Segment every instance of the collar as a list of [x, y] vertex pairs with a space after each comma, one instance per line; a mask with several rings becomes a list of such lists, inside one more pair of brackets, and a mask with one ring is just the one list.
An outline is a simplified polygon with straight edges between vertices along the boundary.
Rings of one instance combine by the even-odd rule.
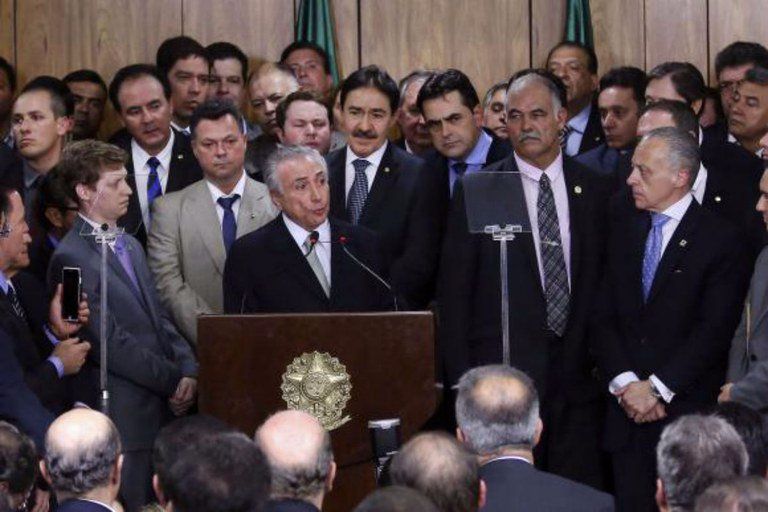
[[591, 101], [586, 107], [566, 123], [572, 130], [582, 134], [584, 133], [590, 117], [592, 106]]
[[228, 194], [223, 193], [217, 186], [210, 181], [206, 179], [205, 182], [210, 192], [213, 199], [214, 204], [216, 204], [218, 199], [222, 197], [229, 197], [235, 194], [239, 194], [241, 201], [244, 196], [244, 192], [246, 180], [246, 174], [244, 170], [241, 176], [232, 191]]
[[9, 147], [10, 149], [14, 149], [14, 140], [12, 130], [9, 129], [9, 130], [6, 136], [2, 139], [2, 143]]
[[509, 460], [515, 460], [524, 462], [530, 465], [531, 465], [531, 462], [527, 459], [523, 457], [519, 456], [515, 456], [509, 455], [511, 456], [501, 456], [490, 459], [483, 464], [484, 465], [490, 464], [490, 463], [498, 461]]
[[[283, 211], [282, 218], [289, 232], [299, 247], [303, 247], [311, 232], [291, 220]], [[327, 217], [324, 222], [314, 230], [319, 233], [318, 243], [330, 243], [331, 240], [330, 225]]]
[[374, 169], [378, 169], [384, 154], [388, 146], [389, 142], [385, 141], [383, 145], [365, 158], [359, 156], [354, 153], [349, 145], [347, 145], [346, 156], [346, 162], [349, 166], [355, 159], [363, 158], [361, 159], [367, 160]]
[[[484, 130], [480, 129], [480, 133], [474, 147], [464, 160], [465, 163], [469, 165], [477, 165], [481, 166], [485, 164], [490, 147], [492, 143], [492, 139]], [[454, 164], [459, 162], [459, 160], [449, 159], [449, 163], [452, 168]]]
[[[146, 152], [137, 142], [134, 137], [131, 140], [131, 152], [136, 155], [133, 163], [135, 172], [142, 169], [147, 165], [147, 161], [153, 156]], [[169, 170], [171, 160], [172, 150], [175, 139], [175, 134], [173, 130], [171, 130], [170, 136], [165, 146], [158, 154], [154, 156], [158, 159], [165, 170]]]
[[24, 159], [22, 164], [23, 168], [23, 176], [25, 190], [26, 189], [30, 188], [42, 175], [35, 170], [34, 170], [26, 159]]
[[702, 185], [706, 183], [708, 172], [703, 163], [700, 163], [699, 172], [698, 170], [697, 176], [691, 188], [692, 193], [697, 191]]
[[553, 162], [546, 169], [542, 170], [526, 162], [519, 157], [515, 151], [514, 155], [514, 159], [521, 174], [530, 179], [536, 182], [538, 182], [542, 174], [545, 173], [553, 184], [563, 173], [563, 156], [561, 151]]
[[81, 231], [80, 235], [91, 235], [100, 230], [102, 225], [91, 219], [87, 217], [82, 213], [78, 211], [78, 216], [87, 224], [93, 229], [90, 233], [85, 233]]
[[189, 136], [191, 135], [190, 128], [189, 126], [185, 127], [182, 127], [173, 121], [170, 122], [171, 127], [177, 131], [186, 135]]
[[666, 216], [679, 222], [681, 221], [693, 200], [692, 194], [685, 194], [682, 198], [675, 203], [670, 206], [661, 213]]
[[84, 501], [96, 504], [103, 507], [112, 512], [115, 512], [113, 508], [111, 506], [100, 501], [84, 498], [73, 498], [74, 500], [83, 501]]

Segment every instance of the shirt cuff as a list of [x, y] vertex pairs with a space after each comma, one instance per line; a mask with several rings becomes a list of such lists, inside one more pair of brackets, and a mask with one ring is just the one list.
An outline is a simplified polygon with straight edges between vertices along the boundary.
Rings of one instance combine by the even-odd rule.
[[51, 355], [46, 360], [51, 363], [55, 368], [57, 372], [59, 378], [62, 378], [64, 374], [64, 367], [62, 362], [59, 357]]
[[664, 385], [660, 379], [652, 374], [649, 379], [661, 395], [663, 399], [666, 403], [670, 403], [676, 394]]
[[610, 381], [609, 386], [609, 392], [614, 395], [617, 395], [620, 389], [633, 382], [636, 382], [640, 380], [636, 374], [632, 371], [627, 371], [620, 374]]
[[43, 329], [46, 336], [53, 346], [57, 345], [60, 341], [53, 333], [50, 329], [49, 325], [48, 324], [44, 324]]

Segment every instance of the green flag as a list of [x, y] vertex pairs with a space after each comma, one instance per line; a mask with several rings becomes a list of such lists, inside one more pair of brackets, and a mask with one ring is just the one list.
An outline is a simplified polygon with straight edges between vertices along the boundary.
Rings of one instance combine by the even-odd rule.
[[593, 33], [590, 14], [589, 0], [566, 0], [567, 4], [565, 36], [565, 41], [571, 41], [578, 42], [594, 49], [593, 37]]
[[295, 40], [312, 42], [317, 44], [327, 52], [329, 61], [330, 70], [334, 83], [338, 83], [338, 73], [334, 40], [334, 31], [330, 8], [330, 0], [301, 0], [295, 31]]

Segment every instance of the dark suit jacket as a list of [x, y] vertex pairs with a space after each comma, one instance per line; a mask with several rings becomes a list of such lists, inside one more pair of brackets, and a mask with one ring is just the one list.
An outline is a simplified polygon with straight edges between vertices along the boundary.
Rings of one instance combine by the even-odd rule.
[[346, 249], [385, 279], [387, 275], [376, 236], [368, 230], [339, 221], [331, 219], [331, 295], [327, 297], [304, 255], [291, 236], [281, 215], [265, 226], [236, 240], [229, 252], [224, 270], [224, 308], [226, 313], [286, 313], [290, 312], [379, 311], [392, 309], [392, 294], [379, 282], [364, 270], [347, 255], [338, 241], [341, 236], [346, 237]]
[[574, 159], [599, 175], [610, 176], [614, 175], [619, 164], [620, 154], [618, 150], [609, 147], [605, 142], [586, 152], [577, 155]]
[[[202, 170], [192, 151], [189, 137], [174, 131], [175, 135], [170, 164], [168, 179], [164, 193], [168, 193], [180, 190], [203, 178]], [[127, 132], [118, 132], [113, 137], [111, 142], [126, 151], [128, 155], [128, 159], [126, 163], [126, 169], [129, 175], [128, 182], [133, 192], [130, 198], [127, 212], [120, 220], [119, 224], [125, 228], [125, 232], [133, 235], [145, 249], [147, 238], [147, 231], [142, 218], [139, 200], [136, 188], [135, 171], [132, 159], [131, 138], [126, 136]]]
[[[666, 247], [656, 273], [648, 301], [644, 303], [642, 292], [642, 267], [645, 245], [650, 226], [650, 215], [622, 201], [615, 201], [612, 206], [605, 273], [591, 327], [595, 353], [606, 391], [608, 382], [625, 371], [634, 371], [641, 380], [654, 374], [676, 395], [667, 407], [668, 419], [704, 409], [714, 404], [724, 379], [730, 340], [738, 322], [750, 272], [748, 256], [735, 228], [693, 201]], [[610, 399], [605, 442], [608, 449], [619, 449], [629, 442], [631, 434], [641, 435], [640, 442], [654, 447], [665, 421], [638, 426], [626, 416], [615, 400]]]
[[44, 442], [44, 437], [48, 427], [54, 418], [52, 414], [44, 408], [33, 392], [29, 389], [24, 380], [24, 373], [14, 353], [14, 340], [0, 327], [0, 418], [16, 425], [24, 432], [34, 439], [39, 451], [43, 452]]
[[61, 503], [55, 508], [55, 512], [110, 512], [110, 508], [104, 505], [90, 501], [78, 499], [70, 499]]
[[489, 462], [480, 467], [480, 476], [487, 488], [486, 503], [482, 512], [525, 512], [529, 511], [564, 512], [607, 512], [615, 510], [612, 496], [589, 487], [555, 475], [537, 470], [534, 466], [522, 460], [510, 459], [500, 459]]
[[[392, 286], [408, 300], [414, 307], [419, 305], [432, 276], [433, 266], [429, 256], [432, 254], [427, 233], [430, 227], [429, 219], [419, 214], [418, 209], [420, 173], [424, 162], [392, 144], [388, 143], [359, 220], [360, 225], [370, 229], [378, 234], [389, 258]], [[331, 193], [330, 216], [336, 219], [349, 220], [346, 204], [345, 179], [346, 146], [327, 155]]]
[[[465, 371], [476, 366], [500, 362], [502, 358], [499, 268], [499, 244], [485, 234], [470, 234], [468, 230], [463, 190], [460, 184], [456, 189], [441, 259], [438, 295], [440, 318], [440, 351], [444, 360], [446, 385], [453, 385]], [[588, 400], [596, 398], [599, 392], [591, 375], [592, 365], [586, 346], [585, 326], [602, 258], [602, 238], [608, 183], [567, 157], [564, 162], [564, 175], [568, 192], [571, 239], [571, 294], [569, 319], [563, 339], [557, 342], [557, 349], [562, 355], [562, 369], [558, 376], [565, 386], [570, 400]], [[510, 338], [512, 364], [529, 374], [536, 383], [541, 396], [545, 396], [550, 360], [550, 341], [546, 321], [546, 302], [540, 279], [532, 233], [522, 233], [508, 245], [508, 267], [510, 287]], [[513, 154], [489, 167], [485, 171], [518, 171]], [[511, 201], [526, 201], [522, 196]]]
[[265, 512], [319, 512], [319, 510], [312, 504], [306, 501], [297, 499], [273, 499], [268, 501], [265, 507]]
[[12, 173], [11, 169], [20, 159], [14, 150], [10, 148], [3, 143], [0, 143], [0, 181], [3, 185], [8, 186], [7, 182], [9, 177]]
[[[181, 378], [197, 376], [197, 365], [189, 343], [178, 334], [167, 312], [160, 303], [141, 246], [135, 238], [126, 235], [125, 239], [140, 289], [136, 289], [117, 258], [110, 249], [108, 256], [108, 311], [108, 356], [110, 403], [110, 414], [122, 437], [124, 451], [151, 449], [158, 430], [173, 416], [166, 401], [174, 393]], [[100, 248], [92, 236], [81, 234], [90, 232], [90, 226], [79, 216], [72, 229], [62, 241], [53, 256], [49, 273], [49, 288], [53, 289], [60, 280], [61, 269], [64, 265], [81, 267], [83, 291], [87, 294], [90, 312], [89, 324], [82, 330], [82, 336], [93, 344], [86, 363], [72, 383], [74, 398], [93, 407], [98, 407], [100, 299]]]
[[604, 142], [604, 134], [600, 120], [600, 115], [596, 100], [593, 101], [588, 122], [586, 126], [578, 152], [579, 155], [588, 151], [598, 146]]

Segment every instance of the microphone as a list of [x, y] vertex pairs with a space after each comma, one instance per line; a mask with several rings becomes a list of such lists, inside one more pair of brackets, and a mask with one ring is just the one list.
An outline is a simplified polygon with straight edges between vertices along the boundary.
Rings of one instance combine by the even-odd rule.
[[311, 254], [316, 244], [318, 243], [319, 239], [319, 233], [316, 231], [312, 231], [309, 235], [309, 240], [310, 247], [308, 251], [304, 256], [307, 257]]
[[384, 286], [392, 296], [394, 304], [395, 311], [399, 311], [396, 294], [394, 292], [390, 284], [350, 252], [346, 245], [350, 239], [343, 235], [339, 235], [338, 241], [341, 246], [343, 251], [357, 264]]

